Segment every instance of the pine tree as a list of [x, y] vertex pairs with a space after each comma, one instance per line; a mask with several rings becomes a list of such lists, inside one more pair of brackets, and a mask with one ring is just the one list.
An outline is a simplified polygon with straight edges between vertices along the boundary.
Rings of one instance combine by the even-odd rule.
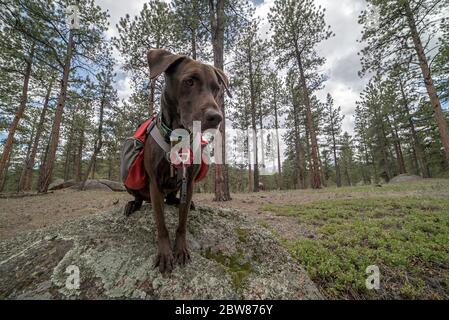
[[344, 178], [345, 177], [347, 185], [351, 186], [355, 183], [354, 182], [352, 178], [352, 168], [354, 167], [353, 158], [353, 141], [351, 136], [345, 131], [342, 136], [341, 143], [340, 151], [341, 153], [341, 161], [343, 173]]
[[301, 93], [305, 108], [307, 120], [307, 127], [310, 138], [312, 173], [313, 178], [312, 183], [312, 188], [321, 188], [321, 178], [318, 154], [318, 143], [313, 122], [313, 118], [311, 100], [312, 90], [314, 86], [311, 80], [310, 74], [316, 72], [316, 68], [324, 64], [324, 58], [317, 57], [316, 46], [321, 42], [332, 36], [329, 25], [327, 27], [324, 18], [324, 9], [317, 8], [312, 0], [301, 0], [297, 1], [287, 0], [277, 0], [271, 9], [268, 17], [273, 29], [273, 40], [277, 52], [279, 53], [280, 61], [285, 63], [291, 61], [295, 62], [297, 68], [299, 73], [299, 78]]
[[[212, 46], [213, 58], [214, 66], [219, 69], [224, 71], [224, 54], [226, 47], [230, 47], [234, 42], [240, 31], [245, 25], [247, 21], [247, 6], [243, 1], [237, 0], [208, 0], [209, 22], [209, 36]], [[225, 164], [215, 164], [214, 167], [215, 201], [227, 201], [231, 200], [229, 185], [228, 166]], [[222, 138], [222, 154], [224, 159], [226, 159], [226, 152], [225, 148], [226, 142], [225, 120], [226, 116], [224, 97], [222, 92], [218, 98], [218, 103], [221, 108], [222, 112], [225, 116], [222, 121], [219, 128]]]
[[210, 54], [209, 50], [206, 44], [208, 30], [207, 26], [208, 12], [208, 5], [206, 1], [198, 0], [175, 0], [171, 2], [171, 6], [174, 12], [176, 35], [177, 40], [178, 38], [183, 51], [194, 59], [201, 58], [204, 60], [209, 60]]
[[102, 148], [103, 144], [105, 114], [112, 105], [116, 103], [117, 99], [117, 95], [116, 90], [112, 87], [115, 74], [113, 72], [114, 61], [111, 57], [107, 57], [109, 61], [104, 70], [97, 74], [97, 83], [94, 94], [98, 99], [99, 110], [98, 123], [98, 128], [94, 144], [94, 149], [79, 189], [84, 190], [86, 182], [90, 173], [90, 171], [94, 177], [95, 171], [96, 162]]
[[[66, 101], [70, 75], [75, 68], [83, 68], [90, 63], [101, 63], [104, 50], [104, 35], [107, 25], [107, 13], [102, 11], [99, 7], [94, 4], [93, 0], [78, 1], [79, 13], [83, 18], [79, 27], [74, 28], [70, 25], [66, 25], [65, 15], [55, 15], [48, 17], [46, 13], [42, 12], [43, 16], [54, 21], [52, 25], [60, 38], [59, 40], [67, 44], [63, 56], [63, 61], [60, 65], [62, 68], [62, 75], [60, 91], [58, 96], [47, 155], [45, 164], [42, 167], [42, 171], [38, 192], [47, 192], [50, 183], [53, 175], [53, 171], [55, 164], [57, 148], [59, 143], [60, 129], [64, 108]], [[77, 64], [73, 66], [72, 59], [79, 58]]]
[[160, 80], [150, 82], [148, 70], [147, 53], [149, 49], [162, 48], [173, 51], [178, 50], [180, 39], [176, 38], [175, 17], [174, 13], [166, 2], [159, 0], [152, 0], [144, 4], [143, 8], [138, 15], [132, 18], [128, 15], [120, 19], [119, 23], [116, 25], [119, 36], [112, 39], [113, 44], [121, 54], [125, 61], [124, 66], [125, 71], [130, 72], [134, 91], [134, 95], [144, 95], [138, 98], [143, 104], [147, 106], [149, 115], [153, 114], [156, 110], [155, 103], [160, 92]]
[[362, 51], [363, 55], [362, 59], [363, 71], [376, 70], [374, 71], [389, 70], [398, 64], [403, 65], [412, 60], [418, 64], [421, 74], [432, 108], [439, 131], [441, 142], [444, 148], [447, 160], [449, 164], [449, 130], [444, 115], [431, 72], [427, 56], [432, 48], [428, 46], [436, 32], [437, 23], [440, 18], [440, 13], [443, 8], [447, 8], [447, 1], [435, 0], [369, 0], [367, 9], [360, 16], [359, 21], [364, 27], [362, 39], [367, 45]]
[[336, 174], [336, 181], [337, 187], [341, 187], [341, 175], [340, 166], [338, 162], [337, 152], [339, 145], [339, 139], [341, 131], [342, 122], [344, 118], [341, 114], [341, 107], [334, 107], [334, 102], [332, 97], [328, 92], [327, 96], [327, 100], [325, 106], [325, 116], [324, 134], [326, 135], [326, 139], [327, 143], [330, 147], [330, 152], [332, 153], [334, 161], [334, 166]]
[[282, 165], [281, 160], [280, 135], [279, 133], [280, 123], [280, 117], [283, 113], [283, 106], [285, 103], [285, 90], [283, 82], [280, 80], [278, 75], [276, 71], [271, 71], [267, 78], [266, 94], [268, 101], [268, 109], [271, 109], [271, 112], [273, 120], [272, 126], [275, 130], [275, 134], [273, 138], [274, 150], [276, 152], [275, 156], [277, 160], [277, 167], [278, 171], [277, 176], [277, 187], [282, 190], [283, 186]]
[[263, 150], [259, 153], [258, 146], [263, 146], [263, 141], [258, 143], [259, 138], [263, 138], [261, 129], [260, 132], [257, 126], [259, 122], [259, 129], [263, 125], [261, 120], [264, 111], [261, 98], [263, 87], [263, 70], [266, 68], [265, 63], [267, 60], [266, 49], [265, 51], [266, 43], [258, 37], [257, 21], [254, 21], [251, 25], [244, 30], [241, 38], [236, 47], [235, 52], [236, 58], [233, 68], [235, 76], [240, 79], [238, 85], [243, 87], [243, 90], [249, 93], [249, 106], [250, 124], [252, 132], [251, 135], [254, 158], [253, 170], [254, 180], [253, 192], [259, 192], [259, 179], [260, 163], [259, 154], [263, 155]]

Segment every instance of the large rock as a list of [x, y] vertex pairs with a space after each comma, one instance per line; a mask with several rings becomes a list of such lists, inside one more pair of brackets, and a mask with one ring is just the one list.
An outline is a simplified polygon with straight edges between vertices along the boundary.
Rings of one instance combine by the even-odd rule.
[[98, 183], [99, 182], [107, 186], [113, 191], [126, 191], [126, 190], [123, 184], [119, 182], [109, 180], [105, 179], [98, 179]]
[[389, 183], [394, 183], [392, 184], [398, 183], [415, 181], [424, 179], [421, 176], [404, 174], [401, 174], [391, 179]]
[[[85, 190], [94, 190], [117, 191], [126, 191], [126, 190], [123, 184], [121, 183], [105, 179], [87, 179], [85, 185]], [[59, 185], [57, 185], [57, 189], [52, 189], [55, 190], [64, 188], [68, 188], [80, 190], [81, 182], [68, 184], [66, 182]], [[74, 180], [70, 180], [68, 181], [72, 181]]]
[[[150, 209], [145, 208], [128, 218], [123, 217], [121, 207], [109, 212], [81, 218], [0, 242], [0, 299], [9, 299], [124, 298], [173, 299], [322, 299], [321, 295], [300, 266], [288, 254], [268, 230], [252, 224], [237, 211], [213, 209], [202, 207], [190, 213], [188, 239], [191, 250], [192, 262], [183, 268], [177, 266], [170, 276], [163, 276], [152, 265], [156, 254], [154, 221]], [[177, 220], [177, 210], [169, 205], [166, 209], [166, 217], [172, 240]], [[78, 268], [80, 283], [79, 289], [74, 288], [73, 283]]]
[[76, 180], [69, 180], [65, 181], [62, 179], [56, 179], [55, 181], [50, 184], [48, 190], [50, 191], [62, 189], [71, 187], [77, 184], [78, 183], [74, 181]]
[[[94, 180], [88, 179], [85, 184], [84, 189], [85, 190], [98, 190], [111, 191], [113, 190], [106, 185], [107, 184], [102, 183], [97, 180]], [[81, 186], [81, 182], [71, 187], [71, 189], [75, 189], [79, 190]]]

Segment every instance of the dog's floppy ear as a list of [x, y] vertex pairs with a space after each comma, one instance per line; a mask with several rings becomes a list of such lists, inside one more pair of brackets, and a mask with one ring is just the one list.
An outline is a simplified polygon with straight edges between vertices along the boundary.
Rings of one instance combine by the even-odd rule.
[[223, 71], [215, 67], [214, 66], [214, 70], [219, 80], [223, 85], [227, 94], [231, 99], [232, 97], [232, 95], [229, 89], [229, 82], [228, 78]]
[[174, 63], [181, 59], [187, 58], [185, 56], [174, 54], [166, 50], [162, 49], [150, 49], [147, 55], [148, 62], [150, 70], [150, 79], [152, 80], [164, 72]]

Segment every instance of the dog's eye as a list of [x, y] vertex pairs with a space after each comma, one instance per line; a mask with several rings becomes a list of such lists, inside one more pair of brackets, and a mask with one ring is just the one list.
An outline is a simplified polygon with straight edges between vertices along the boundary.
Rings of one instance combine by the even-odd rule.
[[192, 78], [188, 78], [190, 79], [187, 79], [183, 81], [185, 83], [183, 84], [190, 87], [194, 85], [194, 80]]

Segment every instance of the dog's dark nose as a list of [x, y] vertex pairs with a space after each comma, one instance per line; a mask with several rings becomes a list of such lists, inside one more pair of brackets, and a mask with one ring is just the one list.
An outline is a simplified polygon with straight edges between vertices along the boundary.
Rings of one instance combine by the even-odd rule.
[[219, 125], [222, 120], [222, 116], [221, 113], [214, 109], [210, 109], [205, 112], [205, 116], [206, 124], [214, 127]]

